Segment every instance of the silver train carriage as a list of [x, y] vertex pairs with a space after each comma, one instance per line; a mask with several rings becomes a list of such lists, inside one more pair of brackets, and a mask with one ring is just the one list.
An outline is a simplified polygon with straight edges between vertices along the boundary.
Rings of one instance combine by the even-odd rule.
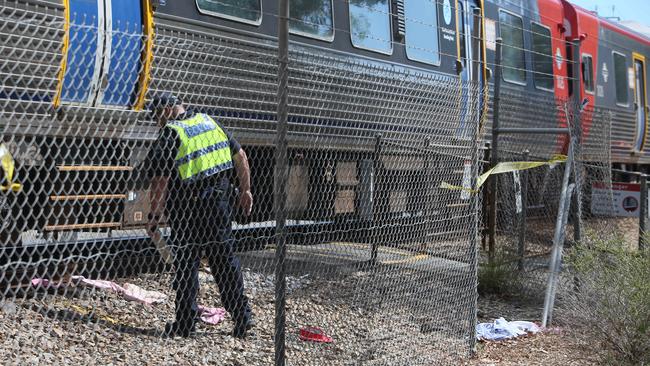
[[[256, 201], [251, 223], [236, 228], [272, 230], [274, 149], [277, 107], [277, 10], [275, 1], [198, 0], [194, 1], [134, 0], [5, 0], [0, 3], [0, 76], [3, 81], [0, 91], [2, 144], [16, 163], [12, 180], [23, 186], [20, 191], [2, 190], [0, 240], [5, 246], [22, 245], [47, 238], [72, 238], [71, 233], [105, 233], [107, 237], [144, 236], [130, 231], [144, 226], [148, 211], [148, 184], [142, 163], [159, 131], [148, 112], [147, 102], [155, 92], [167, 91], [176, 94], [191, 108], [213, 115], [232, 131], [250, 155]], [[292, 3], [290, 24], [289, 115], [289, 218], [313, 225], [361, 225], [375, 219], [410, 220], [425, 215], [435, 223], [466, 215], [469, 205], [468, 195], [438, 188], [442, 182], [466, 185], [472, 159], [476, 159], [476, 141], [486, 105], [484, 82], [486, 75], [481, 2], [471, 0], [430, 2], [311, 0]], [[441, 172], [426, 182], [427, 202], [422, 201], [423, 180], [429, 171]], [[434, 200], [442, 203], [435, 212], [424, 213]]]

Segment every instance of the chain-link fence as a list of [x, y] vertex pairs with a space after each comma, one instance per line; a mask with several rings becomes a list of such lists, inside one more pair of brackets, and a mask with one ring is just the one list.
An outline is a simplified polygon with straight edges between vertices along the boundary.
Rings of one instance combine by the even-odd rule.
[[[536, 134], [532, 131], [528, 133], [499, 135], [497, 156], [499, 162], [549, 162], [545, 165], [494, 176], [497, 186], [496, 193], [495, 248], [486, 248], [485, 266], [489, 267], [490, 257], [494, 264], [517, 274], [509, 285], [513, 288], [518, 288], [517, 293], [536, 297], [543, 296], [546, 285], [555, 229], [562, 189], [565, 163], [557, 160], [556, 154], [567, 154], [569, 136], [560, 134]], [[522, 95], [506, 89], [501, 91], [498, 115], [500, 128], [540, 129], [544, 128], [553, 129], [566, 124], [568, 119], [565, 109], [568, 103], [556, 100], [552, 97]]]
[[[611, 172], [611, 117], [609, 112], [569, 100], [518, 95], [505, 89], [501, 94], [501, 100], [507, 100], [499, 105], [499, 123], [507, 129], [530, 129], [519, 134], [499, 136], [497, 157], [503, 162], [548, 162], [543, 165], [496, 176], [497, 185], [496, 198], [495, 248], [486, 248], [482, 264], [488, 268], [498, 267], [501, 271], [518, 274], [508, 280], [509, 290], [522, 297], [541, 302], [549, 288], [555, 245], [561, 251], [579, 242], [602, 241], [622, 238], [633, 250], [637, 248], [639, 240], [638, 217], [618, 217]], [[558, 154], [568, 154], [566, 161], [571, 161], [569, 186], [564, 183], [566, 164], [558, 159]], [[563, 193], [568, 187], [570, 200], [564, 210], [562, 205]], [[558, 127], [568, 127], [565, 133], [552, 133]], [[630, 212], [639, 206], [631, 203]], [[558, 219], [563, 210], [568, 216]], [[540, 129], [548, 129], [548, 132], [539, 133]], [[563, 266], [560, 260], [557, 269]], [[572, 281], [569, 275], [565, 280]]]
[[[144, 22], [110, 22], [81, 8], [41, 3], [0, 1], [1, 146], [2, 157], [0, 287], [2, 295], [0, 329], [6, 363], [219, 364], [273, 364], [279, 343], [286, 349], [288, 364], [441, 364], [469, 354], [474, 344], [479, 196], [465, 191], [441, 189], [441, 182], [469, 188], [475, 184], [480, 156], [477, 141], [485, 91], [481, 85], [451, 76], [407, 69], [294, 43], [289, 46], [286, 175], [286, 197], [281, 215], [274, 211], [275, 165], [278, 99], [278, 45], [274, 39], [247, 34], [238, 35], [180, 23], [172, 17], [152, 20], [147, 8], [134, 16]], [[286, 289], [275, 285], [278, 266], [286, 270]]]

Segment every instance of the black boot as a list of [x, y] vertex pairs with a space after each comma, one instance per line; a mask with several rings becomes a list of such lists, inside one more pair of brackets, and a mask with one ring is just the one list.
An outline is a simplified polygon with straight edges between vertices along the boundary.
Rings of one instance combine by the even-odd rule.
[[243, 321], [236, 322], [235, 326], [232, 333], [233, 337], [239, 338], [240, 339], [244, 339], [247, 335], [247, 331], [248, 331], [254, 327], [256, 322], [255, 321], [252, 317], [252, 314], [247, 320]]

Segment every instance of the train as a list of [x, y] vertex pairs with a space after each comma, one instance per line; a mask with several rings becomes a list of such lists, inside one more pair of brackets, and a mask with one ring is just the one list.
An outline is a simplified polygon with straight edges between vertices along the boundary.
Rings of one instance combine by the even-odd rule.
[[[433, 205], [440, 208], [426, 214], [439, 223], [466, 217], [473, 204], [467, 194], [439, 189], [441, 181], [464, 186], [490, 129], [497, 39], [503, 40], [501, 93], [521, 99], [520, 108], [504, 117], [504, 125], [529, 127], [558, 126], [557, 101], [574, 99], [611, 116], [611, 162], [622, 168], [646, 171], [650, 161], [650, 148], [646, 146], [648, 115], [647, 80], [650, 39], [563, 0], [290, 0], [290, 91], [288, 142], [289, 153], [288, 216], [297, 226], [311, 226], [316, 233], [362, 226], [374, 220], [414, 222]], [[16, 165], [12, 179], [23, 187], [19, 192], [7, 188], [8, 175], [4, 170], [0, 206], [0, 241], [7, 247], [26, 246], [26, 236], [65, 238], [69, 233], [101, 232], [118, 241], [116, 233], [143, 228], [148, 212], [148, 188], [141, 166], [159, 131], [147, 110], [147, 102], [155, 92], [172, 92], [193, 108], [211, 114], [231, 130], [249, 153], [256, 204], [250, 222], [238, 227], [270, 230], [273, 226], [273, 179], [277, 99], [277, 2], [265, 0], [7, 0], [0, 3], [0, 79], [1, 142]], [[567, 149], [556, 136], [519, 140], [552, 154]], [[589, 118], [583, 118], [583, 138], [592, 133]], [[423, 196], [421, 185], [426, 179], [430, 191]], [[546, 100], [551, 107], [536, 111]], [[575, 61], [575, 45], [579, 44], [579, 59]], [[402, 240], [414, 240], [405, 231]], [[430, 179], [433, 169], [442, 173]]]

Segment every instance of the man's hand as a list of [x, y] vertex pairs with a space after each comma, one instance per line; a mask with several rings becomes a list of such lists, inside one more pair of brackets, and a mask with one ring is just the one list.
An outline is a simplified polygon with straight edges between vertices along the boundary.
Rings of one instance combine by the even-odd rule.
[[239, 206], [244, 212], [245, 216], [249, 216], [252, 209], [253, 199], [250, 187], [250, 169], [246, 153], [244, 149], [240, 149], [238, 153], [233, 156], [233, 160], [239, 183]]
[[249, 216], [251, 212], [253, 203], [253, 198], [252, 194], [250, 190], [246, 190], [248, 191], [240, 192], [239, 197], [239, 203], [238, 201], [239, 206], [244, 212], [245, 216]]

